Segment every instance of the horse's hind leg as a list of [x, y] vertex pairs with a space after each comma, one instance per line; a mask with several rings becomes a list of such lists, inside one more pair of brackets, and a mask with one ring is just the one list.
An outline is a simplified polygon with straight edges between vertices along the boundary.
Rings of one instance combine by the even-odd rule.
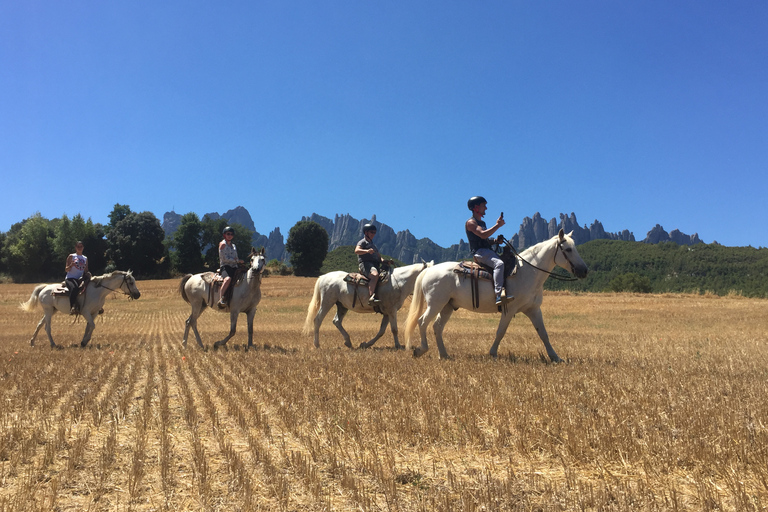
[[344, 345], [349, 348], [352, 348], [352, 345], [350, 337], [347, 331], [344, 329], [342, 324], [344, 316], [345, 316], [348, 310], [343, 306], [339, 303], [337, 306], [337, 312], [333, 320], [333, 324], [335, 325], [342, 335], [344, 340]]
[[203, 349], [203, 344], [199, 332], [197, 328], [197, 320], [201, 314], [204, 306], [202, 304], [197, 307], [193, 306], [192, 307], [191, 313], [185, 323], [185, 328], [182, 343], [185, 348], [187, 344], [188, 335], [190, 328], [192, 329], [199, 347]]
[[[384, 315], [382, 319], [378, 333], [370, 341], [366, 342], [360, 344], [359, 348], [369, 348], [373, 346], [377, 340], [381, 338], [385, 332], [387, 325], [389, 322], [389, 316]], [[399, 344], [395, 333], [396, 348]]]
[[449, 302], [442, 310], [438, 316], [433, 326], [434, 331], [440, 359], [446, 359], [449, 357], [444, 345], [442, 334], [444, 329], [454, 310], [451, 304]]
[[29, 342], [31, 346], [35, 346], [35, 340], [38, 333], [42, 326], [45, 324], [46, 316], [44, 315], [41, 319], [37, 325], [35, 330]]
[[427, 329], [430, 323], [434, 320], [438, 313], [437, 308], [432, 305], [428, 305], [425, 311], [418, 320], [418, 324], [421, 337], [421, 345], [413, 350], [413, 356], [418, 357], [426, 353], [429, 349], [427, 339]]

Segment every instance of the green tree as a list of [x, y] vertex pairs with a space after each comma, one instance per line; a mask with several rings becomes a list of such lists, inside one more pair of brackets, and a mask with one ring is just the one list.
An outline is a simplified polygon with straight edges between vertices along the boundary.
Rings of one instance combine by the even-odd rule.
[[649, 293], [650, 293], [652, 289], [650, 279], [646, 276], [642, 276], [635, 273], [625, 273], [614, 277], [608, 284], [608, 290], [615, 292]]
[[114, 227], [122, 220], [126, 218], [129, 214], [133, 213], [129, 205], [122, 205], [118, 203], [114, 205], [112, 212], [107, 216], [110, 220], [106, 230], [108, 232]]
[[142, 212], [140, 213], [130, 213], [112, 227], [107, 236], [109, 257], [118, 269], [123, 270], [132, 269], [139, 277], [157, 277], [167, 274], [171, 263], [167, 257], [167, 250], [163, 244], [164, 232], [159, 221], [155, 215], [150, 212]]
[[179, 227], [172, 237], [171, 244], [175, 250], [174, 259], [174, 266], [177, 271], [184, 273], [194, 273], [201, 272], [204, 268], [204, 260], [202, 255], [203, 243], [203, 226], [197, 214], [191, 212], [182, 216]]
[[57, 266], [53, 250], [54, 233], [50, 221], [38, 213], [13, 226], [7, 236], [2, 255], [3, 262], [14, 281], [19, 282], [42, 281], [64, 273], [64, 262]]
[[285, 247], [290, 254], [290, 260], [294, 270], [294, 274], [298, 276], [314, 276], [319, 275], [323, 262], [327, 254], [328, 242], [328, 235], [325, 229], [319, 224], [313, 221], [300, 221], [290, 229], [288, 238]]

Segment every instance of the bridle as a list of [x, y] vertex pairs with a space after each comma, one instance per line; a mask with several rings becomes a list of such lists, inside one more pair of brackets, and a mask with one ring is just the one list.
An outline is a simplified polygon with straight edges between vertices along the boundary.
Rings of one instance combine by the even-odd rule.
[[[122, 289], [123, 284], [127, 283], [127, 278], [130, 274], [124, 273], [123, 278], [120, 285], [116, 288], [111, 288], [101, 283], [101, 280], [93, 286], [98, 287], [102, 287], [114, 292], [119, 291], [130, 297], [132, 296], [131, 291], [127, 292]], [[130, 291], [130, 286], [129, 289]]]
[[[524, 259], [515, 249], [508, 240], [501, 237], [503, 242], [509, 247], [515, 256], [525, 263], [534, 268], [549, 275], [551, 277], [556, 280], [565, 281], [577, 281], [579, 278], [572, 276], [564, 276], [541, 268]], [[558, 240], [556, 250], [553, 257], [553, 261], [557, 266], [556, 257], [559, 250], [563, 255], [570, 267], [571, 274], [575, 275], [575, 271], [573, 263], [568, 257], [562, 246], [563, 242]]]

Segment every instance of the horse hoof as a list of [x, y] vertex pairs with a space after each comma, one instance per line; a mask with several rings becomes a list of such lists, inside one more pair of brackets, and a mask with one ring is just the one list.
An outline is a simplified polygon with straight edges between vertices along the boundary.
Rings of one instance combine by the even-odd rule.
[[413, 357], [416, 358], [421, 356], [427, 351], [424, 351], [419, 348], [415, 348], [414, 350], [413, 348]]
[[371, 347], [366, 343], [364, 342], [359, 344], [358, 349], [367, 349]]
[[345, 342], [344, 345], [346, 347], [352, 349], [353, 347], [351, 343], [352, 342]]

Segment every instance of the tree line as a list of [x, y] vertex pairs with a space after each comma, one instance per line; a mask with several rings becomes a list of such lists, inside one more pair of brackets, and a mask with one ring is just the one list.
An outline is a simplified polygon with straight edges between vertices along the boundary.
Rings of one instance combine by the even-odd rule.
[[[218, 269], [219, 264], [218, 247], [225, 226], [231, 225], [235, 232], [233, 241], [241, 259], [245, 259], [250, 250], [254, 232], [238, 223], [229, 224], [226, 218], [214, 219], [206, 215], [201, 219], [195, 212], [182, 215], [180, 225], [173, 235], [166, 237], [159, 219], [152, 212], [133, 212], [129, 206], [117, 203], [109, 215], [109, 221], [105, 226], [77, 214], [70, 218], [65, 213], [61, 218], [48, 219], [38, 213], [11, 226], [9, 232], [0, 232], [0, 275], [15, 282], [37, 282], [63, 279], [66, 257], [73, 252], [77, 241], [83, 242], [91, 273], [97, 275], [116, 270], [132, 270], [135, 276], [142, 279], [170, 277], [177, 274], [194, 273]], [[301, 221], [291, 228], [285, 248], [291, 253], [292, 272], [298, 275], [317, 275], [327, 252], [328, 236], [324, 228], [313, 221]]]
[[719, 295], [734, 293], [748, 297], [768, 298], [768, 248], [738, 247], [728, 247], [716, 244], [679, 245], [673, 242], [664, 242], [657, 244], [610, 240], [594, 240], [578, 246], [579, 253], [590, 269], [587, 279], [575, 282], [565, 282], [548, 279], [544, 289], [598, 292], [609, 291], [624, 291], [644, 293], [704, 293], [709, 292]]

